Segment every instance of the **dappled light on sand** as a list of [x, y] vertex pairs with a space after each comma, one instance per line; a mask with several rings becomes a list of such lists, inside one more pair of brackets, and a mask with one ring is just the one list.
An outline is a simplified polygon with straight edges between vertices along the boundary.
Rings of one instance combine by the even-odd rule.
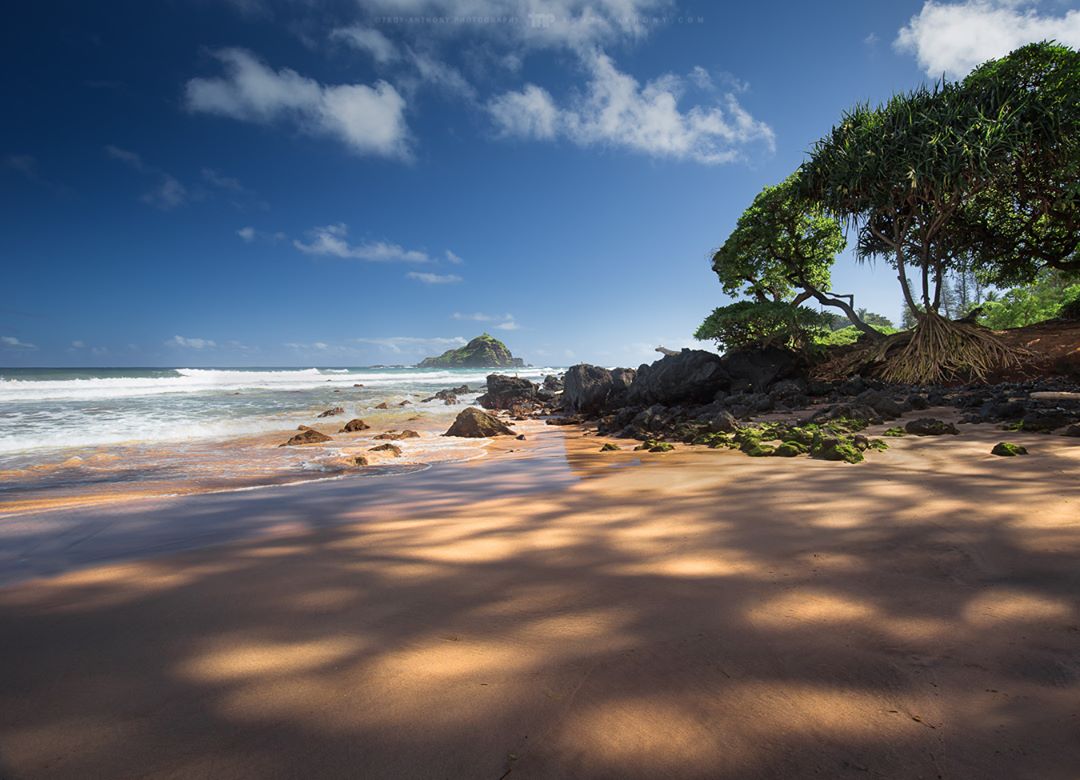
[[1008, 469], [990, 458], [926, 470], [917, 441], [856, 469], [811, 461], [769, 462], [704, 450], [598, 460], [595, 440], [552, 429], [537, 432], [527, 447], [503, 445], [485, 462], [434, 469], [388, 488], [338, 483], [253, 494], [187, 497], [160, 504], [153, 513], [84, 511], [0, 530], [0, 549], [17, 571], [58, 574], [0, 590], [0, 665], [0, 770], [15, 777], [509, 777], [893, 777], [1066, 778], [1079, 766], [1080, 670], [1080, 527], [1077, 523], [1079, 449], [1062, 437], [1019, 436], [1034, 452]]

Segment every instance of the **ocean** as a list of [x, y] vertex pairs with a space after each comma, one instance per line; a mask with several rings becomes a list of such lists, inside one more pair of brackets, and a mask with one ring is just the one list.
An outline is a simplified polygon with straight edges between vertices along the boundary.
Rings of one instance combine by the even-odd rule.
[[[470, 458], [482, 454], [483, 442], [440, 437], [454, 416], [482, 392], [490, 369], [425, 369], [394, 367], [223, 368], [0, 369], [0, 513], [42, 506], [52, 501], [125, 494], [154, 494], [243, 487], [362, 473], [367, 476], [425, 467], [432, 462]], [[352, 457], [368, 450], [377, 432], [405, 428], [419, 431], [421, 437], [398, 442], [402, 456], [358, 470]], [[301, 425], [310, 425], [334, 437], [334, 442], [319, 446], [278, 448]], [[471, 390], [454, 405], [424, 400], [438, 390], [467, 384]], [[338, 435], [339, 426], [357, 416], [373, 427], [363, 434]], [[502, 371], [537, 380], [561, 368], [529, 368]], [[322, 411], [341, 406], [345, 413], [325, 420], [317, 417]]]

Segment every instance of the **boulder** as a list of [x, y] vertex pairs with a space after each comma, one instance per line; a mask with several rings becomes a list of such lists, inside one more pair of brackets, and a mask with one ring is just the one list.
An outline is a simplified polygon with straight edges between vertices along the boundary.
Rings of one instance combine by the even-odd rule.
[[300, 432], [293, 436], [286, 442], [280, 446], [295, 446], [320, 443], [331, 441], [331, 437], [309, 428]]
[[1028, 454], [1027, 449], [1023, 446], [1008, 442], [1000, 442], [991, 449], [991, 454], [998, 456], [1008, 457]]
[[357, 432], [369, 429], [371, 427], [361, 419], [355, 418], [346, 423], [338, 433], [348, 433]]
[[797, 354], [789, 350], [777, 347], [747, 348], [733, 350], [725, 354], [722, 359], [722, 368], [726, 374], [731, 392], [766, 392], [775, 381], [801, 376], [805, 364]]
[[860, 393], [855, 399], [855, 403], [871, 407], [884, 421], [899, 418], [903, 413], [902, 405], [880, 391], [871, 389]]
[[959, 432], [953, 424], [931, 418], [922, 418], [910, 421], [905, 426], [906, 433], [922, 436], [929, 436], [949, 434], [958, 436]]
[[373, 439], [378, 440], [385, 440], [394, 441], [413, 438], [419, 438], [419, 434], [415, 431], [409, 430], [405, 430], [400, 432], [394, 431], [385, 432], [374, 436]]
[[612, 370], [587, 364], [579, 364], [569, 368], [563, 378], [562, 406], [566, 411], [588, 414], [597, 414], [606, 408], [611, 408], [620, 404], [625, 397], [628, 388], [634, 380], [636, 372], [632, 369], [618, 368]]
[[388, 443], [375, 446], [368, 450], [372, 452], [388, 452], [394, 457], [399, 457], [402, 453], [401, 448], [396, 445]]
[[369, 460], [368, 456], [364, 455], [357, 455], [353, 457], [353, 464], [356, 466], [363, 467], [369, 465]]
[[722, 410], [712, 417], [708, 423], [709, 430], [714, 433], [734, 433], [739, 427], [735, 417], [728, 410]]
[[345, 410], [341, 407], [336, 407], [324, 411], [316, 416], [319, 418], [324, 418], [344, 414]]
[[652, 363], [640, 366], [627, 394], [627, 400], [633, 404], [663, 404], [669, 406], [679, 404], [704, 404], [712, 400], [719, 391], [727, 390], [729, 379], [720, 356], [707, 351], [684, 349], [680, 353], [666, 356]]
[[1073, 437], [1080, 437], [1080, 423], [1069, 425], [1063, 432], [1063, 435]]
[[544, 376], [542, 385], [544, 389], [550, 392], [561, 392], [564, 386], [563, 381], [556, 376], [551, 374]]
[[476, 400], [484, 408], [494, 410], [507, 410], [517, 406], [530, 406], [537, 400], [537, 385], [527, 379], [497, 374], [492, 374], [487, 377], [487, 391]]
[[385, 410], [389, 409], [389, 405], [385, 402], [381, 402], [373, 408], [381, 410]]
[[1032, 411], [1024, 415], [1021, 421], [1023, 431], [1048, 432], [1067, 426], [1074, 421], [1074, 415], [1060, 410], [1053, 409], [1049, 410], [1040, 410]]
[[480, 438], [515, 434], [510, 428], [492, 415], [474, 407], [469, 407], [460, 412], [452, 425], [444, 435], [449, 436], [473, 438]]

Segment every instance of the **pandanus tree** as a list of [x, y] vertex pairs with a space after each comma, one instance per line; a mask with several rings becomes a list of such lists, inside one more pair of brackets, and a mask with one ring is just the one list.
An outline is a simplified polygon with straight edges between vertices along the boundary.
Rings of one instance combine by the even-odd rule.
[[1057, 272], [1080, 279], [1080, 52], [1052, 43], [1035, 43], [1021, 48], [1004, 58], [989, 61], [970, 73], [961, 86], [968, 99], [990, 110], [1007, 100], [1019, 105], [1017, 118], [1020, 129], [989, 185], [967, 199], [951, 232], [959, 252], [972, 257], [977, 273], [996, 285], [1028, 284], [1043, 272]]
[[884, 256], [896, 271], [905, 304], [915, 317], [914, 332], [886, 340], [877, 355], [884, 361], [883, 376], [891, 381], [932, 382], [986, 376], [1015, 362], [1017, 356], [989, 331], [970, 322], [950, 321], [940, 313], [949, 271], [958, 267], [975, 248], [962, 226], [976, 200], [1002, 186], [1003, 177], [1021, 148], [1041, 149], [1058, 131], [1052, 118], [1039, 125], [1032, 122], [1044, 108], [1036, 104], [1037, 91], [990, 79], [990, 84], [942, 83], [897, 95], [881, 106], [860, 105], [846, 113], [830, 134], [817, 143], [801, 170], [800, 191], [857, 231], [859, 256]]
[[[727, 294], [733, 296], [746, 295], [761, 304], [788, 304], [796, 308], [809, 301], [841, 310], [855, 327], [872, 337], [880, 337], [881, 333], [860, 317], [854, 305], [854, 296], [831, 293], [831, 266], [846, 244], [840, 224], [815, 202], [804, 197], [798, 191], [797, 173], [780, 184], [764, 188], [740, 217], [733, 231], [712, 259], [712, 267]], [[776, 316], [777, 308], [762, 307], [763, 316]]]

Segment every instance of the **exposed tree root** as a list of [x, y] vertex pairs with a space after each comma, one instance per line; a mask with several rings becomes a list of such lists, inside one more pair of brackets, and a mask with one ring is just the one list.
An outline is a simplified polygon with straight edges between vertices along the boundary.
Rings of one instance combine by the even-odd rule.
[[1032, 357], [1027, 351], [1008, 346], [989, 329], [970, 322], [952, 321], [936, 315], [924, 316], [914, 331], [894, 334], [878, 342], [860, 346], [823, 364], [818, 372], [823, 378], [840, 379], [859, 374], [878, 377], [889, 382], [905, 384], [932, 384], [977, 381], [984, 381], [993, 376], [1017, 370]]

